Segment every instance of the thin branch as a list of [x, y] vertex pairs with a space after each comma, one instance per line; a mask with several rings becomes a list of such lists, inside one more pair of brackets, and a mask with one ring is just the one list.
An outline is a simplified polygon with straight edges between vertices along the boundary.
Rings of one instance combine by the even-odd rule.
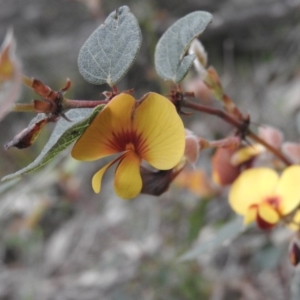
[[84, 108], [93, 108], [99, 105], [104, 104], [106, 104], [110, 101], [106, 100], [72, 100], [64, 98], [63, 104], [64, 108], [65, 109]]
[[248, 129], [248, 128], [244, 126], [247, 125], [245, 122], [238, 120], [229, 114], [219, 109], [212, 108], [207, 106], [191, 102], [192, 101], [185, 100], [182, 102], [182, 106], [188, 108], [201, 112], [203, 112], [209, 114], [214, 115], [222, 119], [226, 122], [232, 125], [240, 131], [241, 131], [241, 133], [262, 145], [277, 157], [288, 166], [292, 165], [292, 163], [280, 150], [275, 148], [264, 140]]
[[292, 165], [292, 162], [286, 157], [284, 155], [280, 150], [275, 148], [271, 145], [269, 144], [264, 140], [249, 130], [247, 134], [247, 136], [258, 143], [262, 145], [266, 148], [272, 153], [276, 156], [288, 166]]
[[188, 100], [184, 100], [182, 103], [182, 106], [188, 108], [201, 112], [203, 112], [209, 114], [214, 115], [222, 119], [235, 127], [240, 130], [243, 130], [245, 125], [244, 122], [238, 120], [229, 114], [219, 109], [211, 108], [211, 107], [195, 103]]

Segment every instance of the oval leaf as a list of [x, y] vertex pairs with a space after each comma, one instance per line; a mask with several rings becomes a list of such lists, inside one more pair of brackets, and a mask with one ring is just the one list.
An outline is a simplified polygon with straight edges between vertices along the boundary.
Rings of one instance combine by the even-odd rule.
[[61, 152], [81, 135], [97, 114], [101, 111], [104, 106], [102, 104], [94, 109], [87, 108], [85, 109], [72, 109], [66, 113], [66, 117], [73, 121], [70, 122], [62, 118], [58, 121], [54, 129], [48, 142], [43, 149], [39, 156], [30, 164], [24, 168], [12, 174], [5, 176], [2, 181], [10, 180], [35, 170], [41, 167], [46, 164]]
[[139, 25], [137, 20], [127, 6], [122, 6], [108, 16], [104, 23], [99, 27], [93, 33], [84, 44], [79, 53], [78, 61], [79, 71], [85, 80], [93, 84], [101, 84], [106, 83], [111, 86], [115, 84], [123, 77], [134, 61], [140, 47], [142, 39]]
[[180, 19], [171, 26], [163, 35], [160, 39], [155, 50], [155, 67], [159, 76], [165, 80], [171, 80], [177, 83], [183, 79], [190, 68], [195, 58], [195, 54], [185, 56], [186, 53], [192, 41], [201, 34], [212, 20], [212, 16], [210, 13], [201, 11], [191, 13]]

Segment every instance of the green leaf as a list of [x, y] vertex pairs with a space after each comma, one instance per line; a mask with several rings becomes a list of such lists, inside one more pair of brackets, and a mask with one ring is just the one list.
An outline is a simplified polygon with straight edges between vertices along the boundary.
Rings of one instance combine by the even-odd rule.
[[66, 113], [67, 118], [71, 120], [70, 122], [62, 118], [58, 121], [56, 126], [53, 131], [49, 140], [38, 157], [30, 164], [24, 168], [12, 174], [5, 176], [2, 181], [10, 180], [35, 170], [41, 167], [46, 164], [56, 156], [80, 136], [95, 117], [102, 109], [105, 106], [101, 105], [93, 109], [88, 108], [84, 109], [72, 109]]
[[165, 80], [171, 80], [178, 84], [185, 76], [190, 68], [195, 58], [195, 54], [189, 55], [185, 55], [192, 41], [201, 34], [212, 20], [212, 16], [210, 13], [201, 11], [191, 13], [180, 19], [176, 22], [163, 34], [158, 43], [155, 50], [155, 67], [159, 76]]
[[242, 233], [244, 229], [243, 224], [243, 217], [236, 217], [221, 227], [215, 234], [212, 239], [204, 243], [202, 242], [197, 244], [190, 250], [184, 254], [180, 257], [180, 261], [186, 261], [196, 259], [201, 255], [205, 253], [210, 252], [223, 245], [227, 245], [235, 238]]
[[140, 28], [137, 20], [127, 6], [122, 6], [108, 16], [104, 23], [97, 28], [87, 40], [79, 52], [78, 62], [79, 70], [85, 80], [93, 84], [102, 84], [106, 83], [111, 86], [117, 83], [122, 78], [133, 63], [136, 57], [140, 47], [142, 39]]

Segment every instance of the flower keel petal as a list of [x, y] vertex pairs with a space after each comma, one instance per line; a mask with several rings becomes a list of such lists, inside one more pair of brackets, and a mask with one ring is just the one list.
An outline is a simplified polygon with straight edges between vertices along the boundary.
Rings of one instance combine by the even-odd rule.
[[114, 183], [115, 191], [117, 195], [124, 199], [130, 199], [135, 197], [141, 192], [142, 186], [142, 181], [140, 173], [140, 164], [141, 160], [133, 151], [129, 151], [125, 153], [116, 170]]
[[258, 206], [258, 215], [266, 222], [270, 224], [277, 224], [280, 219], [278, 212], [269, 204], [268, 203], [264, 203]]
[[277, 211], [268, 203], [263, 203], [258, 206], [258, 208], [257, 219], [256, 219], [258, 227], [264, 230], [268, 230], [271, 229], [279, 222], [280, 218], [280, 217]]

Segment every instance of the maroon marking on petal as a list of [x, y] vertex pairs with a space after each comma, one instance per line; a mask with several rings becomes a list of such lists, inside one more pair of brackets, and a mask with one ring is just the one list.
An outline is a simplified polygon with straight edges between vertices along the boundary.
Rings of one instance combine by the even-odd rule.
[[276, 196], [271, 196], [273, 197], [269, 197], [264, 201], [266, 202], [272, 206], [273, 208], [277, 210], [279, 206], [280, 202], [280, 197]]
[[142, 155], [147, 149], [147, 144], [145, 140], [142, 136], [142, 134], [138, 134], [136, 131], [132, 130], [123, 130], [120, 132], [115, 132], [113, 133], [113, 137], [112, 139], [108, 141], [109, 146], [115, 149], [119, 152], [126, 151], [129, 144], [131, 148], [132, 147], [136, 154], [142, 157]]

